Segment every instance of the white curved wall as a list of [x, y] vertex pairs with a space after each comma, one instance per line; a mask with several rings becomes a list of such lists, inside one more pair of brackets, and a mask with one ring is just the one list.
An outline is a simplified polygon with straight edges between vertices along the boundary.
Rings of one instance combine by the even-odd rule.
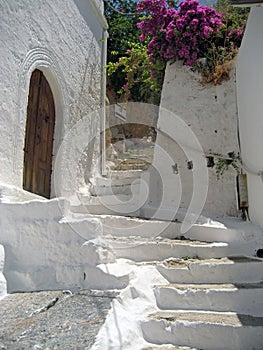
[[240, 131], [241, 151], [243, 161], [247, 169], [249, 206], [250, 218], [256, 223], [263, 227], [263, 182], [257, 173], [263, 170], [263, 6], [259, 7], [253, 7], [251, 10], [245, 33], [239, 53], [237, 65], [237, 88], [238, 110]]

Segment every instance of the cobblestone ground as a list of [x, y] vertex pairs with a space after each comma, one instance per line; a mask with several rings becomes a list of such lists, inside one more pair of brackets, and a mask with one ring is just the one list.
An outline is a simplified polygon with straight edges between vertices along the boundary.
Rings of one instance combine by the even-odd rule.
[[70, 349], [90, 349], [95, 340], [96, 335], [103, 324], [110, 308], [112, 299], [117, 295], [113, 292], [85, 291], [74, 293], [58, 291], [44, 291], [46, 292], [22, 293], [10, 294], [0, 302], [0, 350], [7, 350], [11, 349], [18, 350], [36, 350], [41, 349], [50, 350], [61, 349], [65, 350]]

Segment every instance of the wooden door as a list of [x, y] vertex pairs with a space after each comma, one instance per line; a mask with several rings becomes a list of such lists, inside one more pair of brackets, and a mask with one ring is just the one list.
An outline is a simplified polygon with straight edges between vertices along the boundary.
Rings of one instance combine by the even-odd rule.
[[23, 189], [47, 198], [50, 198], [51, 177], [52, 167], [52, 155], [55, 120], [55, 108], [53, 95], [49, 85], [43, 73], [39, 70], [35, 70], [32, 74], [30, 84], [27, 112], [26, 134], [25, 138], [24, 159]]

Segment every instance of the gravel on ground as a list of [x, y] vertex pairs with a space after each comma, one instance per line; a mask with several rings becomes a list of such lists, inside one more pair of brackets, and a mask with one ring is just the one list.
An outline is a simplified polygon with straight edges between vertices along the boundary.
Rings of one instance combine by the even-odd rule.
[[103, 324], [110, 309], [112, 300], [116, 297], [117, 293], [113, 291], [83, 291], [76, 293], [69, 291], [40, 291], [42, 292], [24, 293], [16, 293], [7, 295], [4, 299], [0, 301], [0, 318], [1, 322], [0, 333], [0, 350], [22, 350], [41, 349], [50, 350], [61, 349], [65, 350], [70, 349], [90, 349], [95, 340], [97, 334]]

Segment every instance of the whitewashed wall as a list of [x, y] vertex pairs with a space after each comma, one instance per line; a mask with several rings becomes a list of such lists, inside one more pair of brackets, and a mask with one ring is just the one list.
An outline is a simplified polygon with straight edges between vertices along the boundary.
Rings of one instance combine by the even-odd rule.
[[263, 170], [263, 73], [263, 6], [260, 7], [253, 7], [251, 10], [245, 33], [239, 53], [237, 65], [237, 87], [238, 107], [241, 147], [241, 155], [247, 171], [248, 185], [249, 209], [250, 217], [254, 222], [263, 227], [263, 217], [262, 213], [263, 207], [263, 179], [257, 174]]
[[[25, 132], [27, 103], [31, 73], [37, 68], [43, 71], [51, 87], [55, 99], [56, 117], [54, 148], [53, 154], [56, 156], [58, 149], [65, 134], [77, 121], [84, 117], [88, 116], [90, 123], [98, 136], [100, 118], [99, 114], [90, 116], [90, 112], [99, 108], [101, 103], [102, 44], [101, 39], [103, 35], [103, 18], [99, 21], [103, 7], [101, 0], [92, 1], [68, 0], [33, 0], [12, 0], [8, 1], [0, 0], [0, 47], [1, 53], [0, 72], [0, 159], [1, 163], [0, 182], [21, 187], [23, 174], [23, 152]], [[78, 171], [76, 183], [83, 179], [83, 172], [92, 172], [91, 168], [92, 162], [89, 155], [83, 170]], [[61, 178], [61, 187], [67, 181], [67, 177], [71, 176], [69, 169], [61, 169], [65, 172]], [[95, 155], [99, 153], [98, 142], [93, 145]], [[71, 168], [76, 168], [77, 164], [71, 162]]]
[[62, 217], [67, 211], [69, 204], [65, 199], [56, 199], [49, 200], [38, 200], [16, 203], [1, 203], [0, 220], [0, 273], [0, 298], [7, 292], [69, 289], [75, 290], [82, 289], [108, 289], [123, 288], [128, 282], [127, 276], [114, 276], [101, 270], [100, 265], [115, 261], [115, 256], [108, 244], [102, 238], [102, 222], [96, 218], [83, 218], [79, 220]]
[[[208, 191], [205, 202], [203, 213], [214, 216], [237, 215], [236, 192], [236, 173], [232, 170], [227, 171], [218, 181], [214, 169], [206, 168], [206, 159], [198, 149], [195, 135], [205, 153], [217, 153], [225, 155], [229, 152], [238, 152], [237, 139], [236, 112], [236, 90], [234, 68], [231, 73], [231, 79], [217, 86], [200, 84], [200, 76], [192, 72], [180, 63], [176, 63], [167, 65], [161, 101], [158, 124], [158, 132], [153, 165], [159, 175], [153, 171], [150, 176], [150, 194], [143, 211], [146, 216], [154, 213], [158, 207], [158, 217], [172, 218], [178, 207], [188, 209], [195, 188], [196, 199], [195, 197], [196, 206], [202, 201], [201, 197], [205, 195], [205, 177], [208, 170]], [[193, 161], [193, 171], [187, 168], [188, 160]], [[172, 167], [176, 162], [178, 166], [178, 174], [175, 174]], [[194, 181], [194, 173], [197, 169], [198, 172]], [[185, 131], [180, 131], [184, 124]], [[203, 170], [204, 176], [200, 176]], [[176, 122], [176, 115], [179, 119]]]
[[5, 253], [4, 248], [1, 244], [0, 246], [0, 299], [5, 296], [7, 291], [6, 280], [3, 273], [5, 260]]

